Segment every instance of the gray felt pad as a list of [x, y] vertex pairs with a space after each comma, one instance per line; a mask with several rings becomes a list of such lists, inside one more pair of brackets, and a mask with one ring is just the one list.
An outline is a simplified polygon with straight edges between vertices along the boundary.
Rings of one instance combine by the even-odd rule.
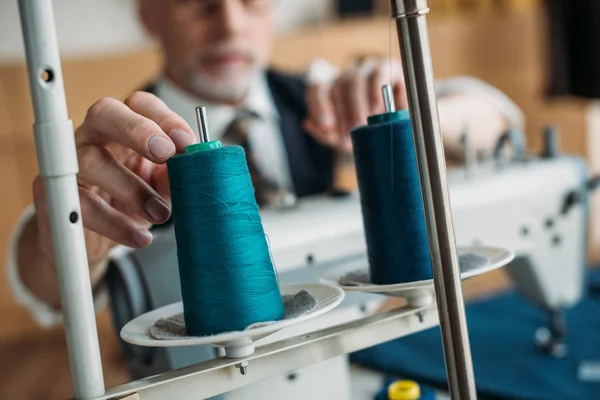
[[[294, 295], [286, 295], [282, 296], [284, 304], [284, 313], [283, 320], [296, 318], [307, 314], [316, 309], [318, 305], [317, 299], [312, 294], [305, 290], [302, 290]], [[158, 319], [150, 329], [150, 336], [155, 339], [160, 340], [165, 340], [182, 339], [187, 337], [183, 312], [166, 319]], [[266, 322], [261, 322], [250, 325], [245, 330], [254, 329], [275, 323], [278, 321], [268, 321]]]

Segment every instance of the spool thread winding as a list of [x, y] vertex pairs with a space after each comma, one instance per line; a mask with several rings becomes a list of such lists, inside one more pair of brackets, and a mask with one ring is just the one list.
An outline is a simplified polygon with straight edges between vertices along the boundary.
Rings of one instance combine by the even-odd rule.
[[253, 323], [280, 320], [284, 314], [284, 308], [253, 188], [243, 148], [235, 145], [221, 148], [173, 156], [167, 163], [169, 176], [182, 296], [187, 334], [193, 336], [204, 336], [243, 330]]
[[432, 279], [431, 261], [413, 136], [409, 117], [396, 117], [392, 113], [381, 115], [390, 119], [371, 118], [371, 124], [355, 128], [351, 131], [367, 248], [371, 282], [380, 285], [404, 283]]

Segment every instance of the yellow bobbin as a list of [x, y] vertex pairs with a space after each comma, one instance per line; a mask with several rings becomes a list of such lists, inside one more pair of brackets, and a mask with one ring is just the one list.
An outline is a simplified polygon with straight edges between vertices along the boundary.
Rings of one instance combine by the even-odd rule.
[[407, 380], [401, 380], [393, 383], [388, 386], [388, 400], [418, 400], [421, 395], [420, 387], [416, 382]]

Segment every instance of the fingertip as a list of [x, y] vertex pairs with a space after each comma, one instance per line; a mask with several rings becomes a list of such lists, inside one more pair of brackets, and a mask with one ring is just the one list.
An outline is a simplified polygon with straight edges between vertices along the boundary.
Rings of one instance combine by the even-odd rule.
[[163, 160], [176, 153], [176, 149], [175, 144], [171, 141], [160, 135], [155, 135], [150, 138], [148, 142], [148, 150], [150, 154], [158, 160]]
[[153, 236], [151, 232], [149, 230], [141, 228], [139, 228], [134, 231], [133, 236], [133, 241], [136, 246], [142, 248], [149, 246], [152, 242], [153, 240]]
[[187, 146], [194, 144], [196, 140], [194, 135], [184, 130], [175, 130], [171, 133], [170, 137], [179, 152], [183, 152]]

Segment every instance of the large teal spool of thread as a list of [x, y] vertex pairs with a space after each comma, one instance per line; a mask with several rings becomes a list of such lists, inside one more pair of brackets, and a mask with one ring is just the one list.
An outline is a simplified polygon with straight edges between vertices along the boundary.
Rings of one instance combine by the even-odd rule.
[[351, 131], [367, 248], [371, 282], [379, 285], [404, 283], [432, 279], [432, 272], [427, 233], [414, 143], [408, 110], [403, 110], [369, 117], [368, 125], [357, 127]]
[[187, 334], [193, 336], [204, 336], [242, 330], [254, 323], [279, 320], [284, 316], [284, 308], [254, 192], [243, 148], [238, 146], [221, 147], [219, 142], [208, 142], [187, 147], [185, 154], [173, 156], [167, 163], [171, 190], [174, 227], [176, 237], [184, 316]]

